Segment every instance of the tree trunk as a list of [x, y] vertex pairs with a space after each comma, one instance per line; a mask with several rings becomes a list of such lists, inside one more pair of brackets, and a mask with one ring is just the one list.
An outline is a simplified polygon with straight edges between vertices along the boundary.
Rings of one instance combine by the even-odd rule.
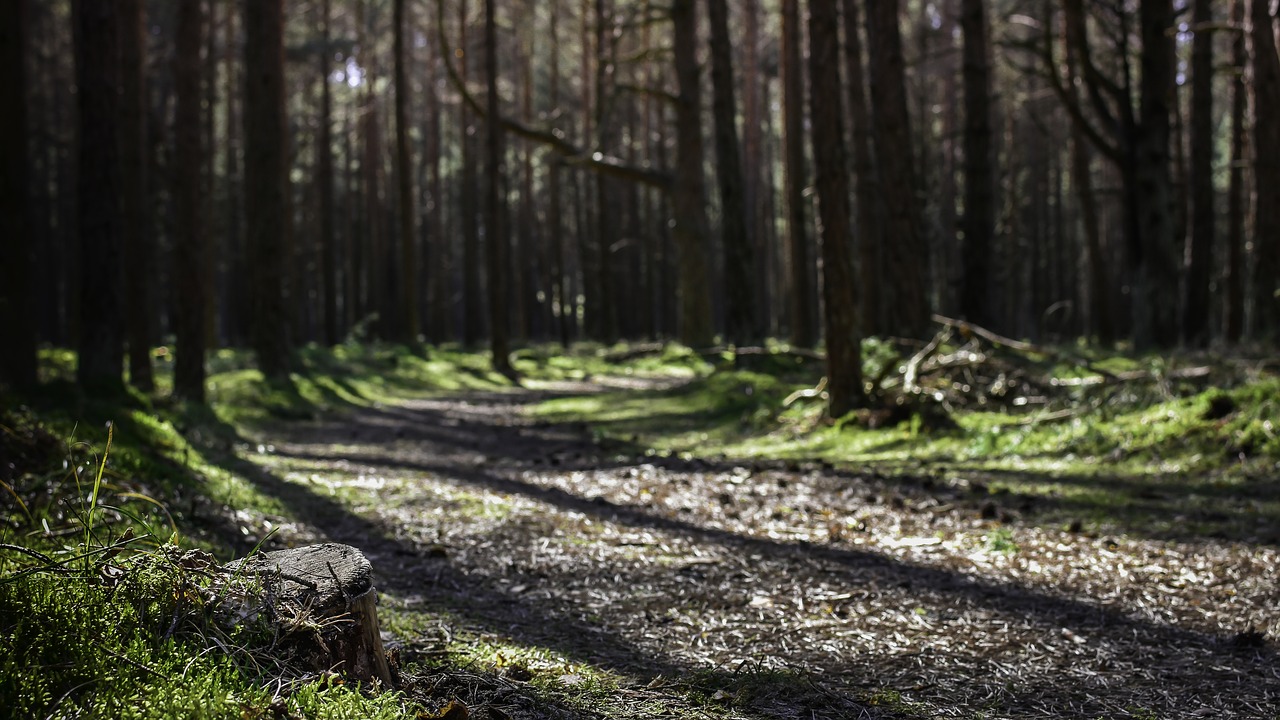
[[1212, 0], [1195, 0], [1193, 17], [1194, 37], [1191, 66], [1190, 181], [1192, 224], [1186, 255], [1186, 272], [1182, 332], [1184, 343], [1194, 347], [1205, 347], [1209, 340], [1209, 313], [1213, 250], [1216, 230], [1213, 173], [1214, 146], [1213, 107], [1213, 33], [1209, 26], [1213, 21]]
[[886, 271], [882, 285], [893, 289], [885, 295], [892, 317], [890, 327], [894, 332], [910, 336], [922, 335], [931, 321], [925, 278], [930, 260], [921, 227], [920, 201], [916, 182], [899, 18], [899, 0], [885, 0], [868, 5], [867, 30], [874, 126], [886, 211]]
[[1142, 41], [1139, 124], [1128, 145], [1132, 154], [1133, 204], [1130, 211], [1136, 214], [1136, 257], [1132, 258], [1133, 278], [1133, 336], [1136, 349], [1173, 345], [1177, 338], [1177, 274], [1173, 254], [1174, 229], [1172, 219], [1173, 193], [1170, 163], [1171, 113], [1170, 100], [1174, 79], [1174, 42], [1169, 32], [1173, 22], [1172, 0], [1141, 0], [1140, 23]]
[[846, 85], [852, 129], [851, 136], [857, 210], [860, 321], [863, 334], [872, 334], [887, 330], [882, 323], [881, 292], [883, 236], [883, 206], [873, 145], [871, 121], [867, 104], [864, 61], [857, 0], [844, 0], [844, 10]]
[[238, 346], [248, 339], [249, 298], [251, 294], [245, 279], [248, 273], [246, 255], [247, 251], [242, 230], [242, 186], [240, 181], [239, 132], [242, 122], [236, 111], [236, 99], [241, 96], [240, 67], [235, 58], [235, 23], [237, 0], [227, 0], [224, 34], [224, 71], [226, 75], [224, 124], [226, 135], [224, 151], [225, 243], [228, 269], [224, 302], [224, 311], [231, 341]]
[[140, 0], [122, 0], [116, 4], [121, 18], [121, 139], [121, 184], [125, 263], [125, 309], [130, 384], [146, 394], [155, 390], [151, 354], [150, 318], [153, 304], [151, 289], [154, 284], [154, 254], [151, 248], [147, 196], [147, 162], [146, 25], [144, 3]]
[[1251, 0], [1251, 31], [1255, 93], [1254, 112], [1254, 167], [1255, 197], [1253, 306], [1250, 335], [1257, 339], [1280, 340], [1280, 61], [1275, 38], [1275, 21], [1271, 13], [1269, 0]]
[[485, 0], [484, 56], [487, 92], [485, 127], [486, 135], [486, 242], [488, 275], [487, 280], [490, 309], [490, 344], [493, 370], [509, 377], [513, 372], [510, 362], [508, 344], [507, 289], [506, 265], [507, 231], [505, 224], [505, 198], [501, 190], [504, 172], [498, 84], [497, 50], [495, 0]]
[[260, 370], [270, 379], [285, 378], [293, 364], [287, 295], [280, 279], [285, 277], [289, 230], [288, 202], [289, 180], [288, 138], [285, 99], [283, 31], [284, 27], [283, 0], [245, 0], [243, 7], [245, 35], [245, 93], [244, 106], [246, 243], [251, 254], [252, 322], [251, 335]]
[[407, 77], [405, 35], [409, 32], [404, 0], [394, 0], [394, 71], [396, 136], [399, 224], [400, 276], [400, 309], [401, 325], [397, 334], [402, 343], [412, 346], [417, 345], [420, 328], [415, 237], [416, 214], [413, 187], [413, 168], [409, 143], [408, 107], [409, 89]]
[[714, 125], [717, 162], [716, 166], [721, 202], [721, 225], [725, 264], [726, 316], [726, 341], [744, 344], [760, 338], [755, 301], [755, 254], [747, 228], [747, 211], [741, 153], [736, 126], [736, 108], [728, 12], [725, 0], [707, 0], [709, 21]]
[[90, 0], [74, 0], [72, 5], [76, 28], [76, 57], [79, 115], [78, 213], [80, 241], [80, 321], [77, 380], [84, 389], [114, 392], [123, 389], [123, 373], [122, 230], [119, 143], [119, 16], [114, 5]]
[[1233, 0], [1231, 11], [1232, 26], [1239, 28], [1232, 36], [1231, 125], [1230, 147], [1231, 151], [1228, 198], [1228, 229], [1225, 252], [1226, 264], [1224, 275], [1223, 338], [1229, 345], [1239, 343], [1244, 331], [1244, 288], [1243, 251], [1245, 242], [1246, 208], [1244, 167], [1247, 162], [1245, 147], [1247, 100], [1248, 89], [1245, 80], [1248, 61], [1244, 28], [1245, 7], [1247, 0]]
[[[256, 554], [231, 563], [222, 570], [230, 580], [216, 594], [224, 599], [216, 614], [233, 623], [250, 614], [259, 615], [279, 626], [278, 651], [289, 654], [289, 659], [315, 672], [337, 671], [364, 683], [380, 682], [384, 688], [390, 688], [392, 679], [380, 632], [372, 567], [363, 554], [352, 546], [328, 543]], [[297, 617], [298, 608], [306, 608], [309, 618], [316, 620], [315, 626], [288, 621]]]
[[679, 256], [680, 338], [685, 344], [696, 347], [706, 346], [712, 343], [711, 303], [708, 273], [703, 141], [701, 129], [701, 93], [697, 55], [698, 39], [696, 6], [694, 0], [673, 0], [670, 11], [673, 25], [674, 67], [677, 79], [678, 97], [676, 104], [677, 164], [673, 192], [674, 238]]
[[204, 20], [200, 2], [185, 2], [178, 5], [174, 65], [175, 101], [174, 125], [175, 129], [174, 231], [173, 278], [177, 289], [174, 294], [173, 326], [176, 338], [176, 353], [174, 373], [174, 393], [200, 404], [205, 400], [206, 301], [205, 247], [207, 243], [206, 206], [200, 180], [205, 164], [204, 139], [202, 129], [202, 68], [200, 54]]
[[799, 0], [781, 0], [782, 15], [781, 38], [782, 49], [785, 189], [787, 220], [787, 239], [790, 263], [792, 325], [791, 342], [799, 348], [813, 348], [818, 341], [814, 309], [810, 299], [813, 291], [810, 279], [811, 252], [806, 223], [804, 190], [807, 182], [804, 148], [804, 95]]
[[323, 309], [323, 331], [324, 343], [331, 346], [339, 342], [337, 290], [337, 245], [334, 222], [334, 178], [332, 148], [332, 94], [329, 77], [331, 73], [331, 0], [324, 0], [321, 4], [321, 50], [318, 54], [321, 91], [319, 130], [317, 141], [317, 177], [319, 185], [321, 264], [321, 276], [320, 281]]
[[[562, 348], [567, 348], [571, 340], [571, 319], [569, 311], [572, 303], [568, 293], [563, 215], [562, 186], [562, 164], [556, 159], [552, 159], [546, 166], [548, 192], [547, 227], [552, 259], [553, 280], [551, 301], [556, 311], [558, 337]], [[560, 67], [559, 16], [560, 0], [551, 0], [549, 24], [550, 46], [549, 113], [554, 117], [560, 112]]]
[[0, 104], [7, 108], [0, 116], [0, 154], [3, 158], [0, 170], [0, 236], [6, 239], [0, 243], [0, 338], [4, 339], [0, 353], [0, 383], [16, 389], [29, 389], [37, 383], [37, 361], [35, 319], [31, 277], [34, 228], [30, 212], [30, 178], [29, 149], [32, 135], [28, 122], [28, 100], [26, 62], [27, 40], [29, 29], [27, 0], [15, 0], [10, 3], [8, 17], [0, 26], [0, 59], [8, 69], [0, 83]]
[[767, 195], [763, 189], [763, 176], [766, 167], [762, 96], [766, 94], [769, 77], [762, 67], [760, 56], [760, 0], [744, 0], [741, 4], [743, 19], [743, 63], [739, 74], [743, 83], [743, 159], [745, 187], [743, 192], [746, 216], [746, 238], [755, 255], [755, 274], [752, 281], [756, 288], [753, 299], [757, 315], [756, 328], [764, 336], [769, 336], [774, 323], [774, 297], [771, 291], [773, 269], [770, 260], [773, 254], [765, 224], [772, 219], [765, 211]]
[[[485, 326], [481, 288], [480, 245], [476, 194], [477, 184], [474, 118], [466, 103], [459, 103], [461, 116], [460, 129], [461, 170], [460, 211], [462, 215], [463, 255], [463, 343], [468, 348], [476, 347], [484, 333]], [[458, 6], [461, 56], [460, 71], [464, 82], [468, 79], [470, 49], [467, 42], [468, 6], [467, 0], [460, 0]]]
[[831, 418], [840, 418], [864, 404], [856, 282], [854, 278], [851, 245], [849, 193], [840, 102], [828, 102], [828, 98], [840, 98], [838, 0], [811, 0], [809, 17], [812, 136], [823, 254], [824, 321], [827, 347], [828, 413]]
[[962, 221], [964, 270], [961, 299], [961, 311], [965, 317], [976, 324], [991, 327], [995, 320], [995, 281], [990, 266], [993, 255], [993, 242], [995, 230], [995, 175], [990, 103], [991, 87], [990, 54], [986, 13], [984, 0], [963, 0], [961, 18], [963, 41], [963, 71], [965, 112], [964, 129], [964, 163], [965, 209]]

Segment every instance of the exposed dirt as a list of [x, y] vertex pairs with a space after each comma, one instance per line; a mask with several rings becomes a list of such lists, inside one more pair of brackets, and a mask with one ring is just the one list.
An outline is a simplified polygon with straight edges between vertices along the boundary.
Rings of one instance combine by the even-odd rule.
[[761, 464], [621, 456], [592, 444], [588, 427], [543, 425], [522, 415], [523, 406], [551, 395], [599, 392], [601, 384], [560, 384], [544, 390], [414, 401], [279, 427], [261, 437], [239, 468], [288, 506], [297, 521], [275, 540], [294, 544], [321, 538], [359, 546], [370, 556], [387, 606], [445, 616], [437, 631], [402, 639], [406, 656], [430, 659], [454, 631], [547, 648], [567, 659], [613, 669], [635, 681], [591, 709], [531, 700], [524, 674], [425, 674], [407, 680], [412, 691], [451, 694], [487, 705], [490, 717], [661, 717], [786, 718], [907, 717], [1280, 717], [1278, 549], [1210, 540], [1177, 542], [1130, 536], [1100, 537], [1034, 524], [1034, 514], [1005, 507], [972, 477], [882, 477], [815, 464]]

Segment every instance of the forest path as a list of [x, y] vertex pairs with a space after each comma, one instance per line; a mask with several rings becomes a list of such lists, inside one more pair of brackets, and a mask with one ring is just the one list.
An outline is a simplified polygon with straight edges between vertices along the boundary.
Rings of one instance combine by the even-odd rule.
[[[444, 617], [437, 630], [403, 638], [407, 652], [438, 653], [453, 632], [541, 648], [572, 663], [608, 668], [635, 680], [592, 710], [518, 703], [525, 667], [515, 677], [459, 682], [511, 717], [707, 717], [740, 718], [953, 717], [1280, 717], [1280, 667], [1273, 641], [1280, 629], [1275, 546], [1097, 537], [1029, 525], [997, 526], [986, 503], [959, 479], [951, 482], [839, 472], [820, 464], [630, 457], [594, 445], [587, 426], [546, 424], [527, 417], [525, 408], [548, 397], [593, 393], [633, 380], [606, 380], [503, 393], [476, 393], [345, 411], [310, 422], [281, 424], [256, 439], [270, 451], [245, 456], [254, 483], [283, 502], [297, 521], [279, 538], [290, 543], [326, 539], [360, 546], [373, 562], [388, 615]], [[563, 676], [566, 695], [585, 690], [577, 673]], [[689, 706], [693, 690], [717, 700]]]

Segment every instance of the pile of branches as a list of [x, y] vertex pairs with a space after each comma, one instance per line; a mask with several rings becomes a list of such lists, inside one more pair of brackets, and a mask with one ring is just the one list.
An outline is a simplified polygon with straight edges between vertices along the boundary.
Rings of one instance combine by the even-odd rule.
[[1072, 417], [1083, 407], [1095, 407], [1124, 400], [1145, 401], [1175, 397], [1178, 387], [1187, 384], [1199, 389], [1208, 384], [1213, 370], [1208, 365], [1113, 372], [1083, 356], [1061, 349], [1008, 338], [969, 322], [937, 315], [932, 317], [941, 328], [928, 343], [888, 364], [871, 381], [872, 391], [881, 405], [936, 405], [948, 412], [963, 409], [988, 409], [1009, 412], [1038, 410], [1050, 412], [1038, 420]]

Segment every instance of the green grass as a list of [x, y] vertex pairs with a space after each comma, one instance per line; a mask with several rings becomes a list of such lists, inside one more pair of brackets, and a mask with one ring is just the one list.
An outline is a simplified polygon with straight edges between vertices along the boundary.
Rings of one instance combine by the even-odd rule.
[[[402, 717], [420, 710], [394, 692], [371, 697], [347, 685], [317, 680], [299, 681], [277, 696], [278, 669], [219, 649], [201, 606], [200, 580], [174, 566], [172, 548], [209, 550], [225, 562], [262, 537], [263, 517], [289, 514], [283, 503], [260, 489], [229, 460], [264, 425], [310, 418], [345, 408], [457, 392], [510, 392], [512, 381], [491, 371], [487, 356], [446, 347], [418, 355], [393, 345], [353, 345], [302, 349], [297, 370], [285, 382], [267, 382], [244, 352], [222, 351], [210, 358], [209, 406], [172, 401], [170, 354], [159, 354], [156, 396], [82, 397], [72, 383], [75, 355], [62, 350], [42, 353], [42, 389], [30, 398], [0, 398], [0, 544], [26, 548], [42, 557], [0, 547], [0, 704], [14, 717]], [[1266, 374], [1234, 379], [1221, 389], [1171, 385], [1163, 392], [1123, 392], [1102, 403], [1083, 390], [1042, 411], [980, 409], [957, 412], [953, 429], [934, 432], [918, 417], [878, 429], [824, 419], [821, 398], [783, 400], [818, 383], [821, 367], [791, 354], [707, 360], [677, 345], [651, 351], [584, 345], [565, 353], [547, 346], [518, 351], [512, 359], [527, 386], [612, 376], [661, 378], [663, 389], [583, 394], [542, 402], [534, 414], [547, 422], [585, 422], [603, 445], [621, 452], [793, 462], [826, 461], [911, 482], [963, 478], [1009, 507], [1034, 500], [1027, 522], [1181, 538], [1221, 537], [1244, 542], [1279, 542], [1280, 512], [1280, 378]], [[426, 667], [468, 668], [496, 675], [524, 672], [539, 702], [590, 711], [608, 710], [611, 696], [633, 679], [541, 648], [462, 629]], [[796, 679], [763, 669], [681, 679], [681, 707], [750, 709], [798, 690]], [[404, 638], [420, 637], [449, 618], [444, 611], [413, 609], [388, 597], [383, 624]], [[463, 494], [442, 499], [455, 512], [499, 521], [512, 508]], [[210, 509], [224, 506], [244, 512], [243, 537], [234, 544], [210, 526]], [[1094, 355], [1089, 360], [1113, 373], [1149, 369], [1163, 360]], [[1017, 526], [993, 530], [981, 541], [990, 552], [1017, 553]], [[870, 341], [866, 349], [869, 376], [896, 359], [888, 346]], [[891, 688], [872, 702], [905, 715], [912, 709]], [[1076, 366], [1050, 368], [1064, 378], [1088, 374]], [[246, 648], [255, 639], [225, 637]], [[19, 472], [2, 474], [10, 461]]]
[[[1171, 537], [1212, 536], [1255, 542], [1279, 543], [1280, 511], [1280, 378], [1264, 375], [1241, 379], [1224, 388], [1173, 387], [1164, 394], [1136, 389], [1101, 400], [1070, 393], [1045, 409], [971, 409], [954, 412], [952, 429], [932, 430], [917, 416], [891, 427], [869, 428], [853, 419], [833, 423], [824, 416], [821, 398], [799, 399], [784, 407], [783, 398], [817, 384], [820, 370], [767, 374], [722, 367], [677, 387], [658, 391], [630, 390], [549, 400], [536, 407], [535, 415], [544, 421], [586, 423], [605, 446], [633, 453], [797, 462], [816, 460], [913, 480], [923, 476], [945, 481], [958, 476], [984, 484], [993, 493], [1034, 504], [1040, 523], [1082, 524], [1093, 529]], [[1147, 366], [1129, 358], [1099, 358], [1096, 362], [1117, 373]], [[1053, 368], [1065, 375], [1080, 373], [1077, 368]]]

